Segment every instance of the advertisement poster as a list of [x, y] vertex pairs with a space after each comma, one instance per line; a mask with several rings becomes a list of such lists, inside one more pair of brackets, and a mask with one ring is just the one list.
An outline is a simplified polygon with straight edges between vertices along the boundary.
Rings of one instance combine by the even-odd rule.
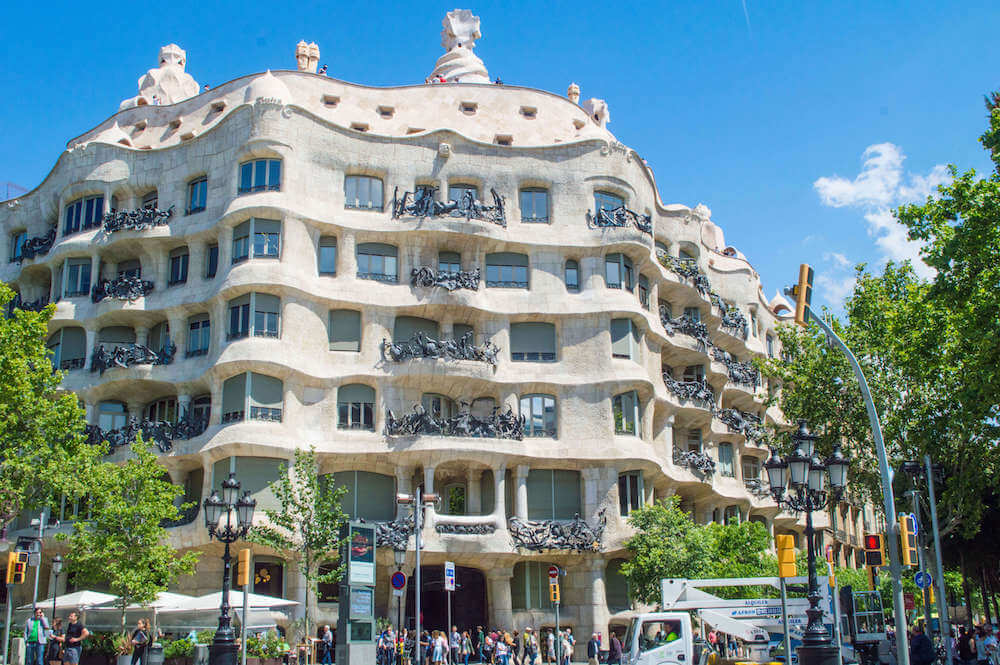
[[364, 585], [375, 586], [375, 527], [362, 524], [351, 524], [348, 545], [348, 585]]

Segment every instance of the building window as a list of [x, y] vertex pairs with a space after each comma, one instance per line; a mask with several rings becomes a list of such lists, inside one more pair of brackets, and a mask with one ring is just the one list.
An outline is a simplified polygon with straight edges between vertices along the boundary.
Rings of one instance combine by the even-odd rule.
[[703, 443], [702, 442], [702, 433], [700, 429], [689, 429], [687, 432], [687, 451], [692, 452], [702, 452]]
[[632, 359], [634, 360], [638, 358], [638, 331], [635, 326], [634, 322], [630, 319], [612, 319], [610, 327], [612, 346], [612, 357], [622, 359]]
[[620, 515], [626, 517], [634, 510], [636, 510], [644, 505], [644, 493], [643, 480], [641, 471], [629, 471], [631, 472], [620, 473], [618, 477], [618, 483]]
[[150, 210], [154, 210], [158, 208], [158, 191], [155, 189], [144, 195], [141, 201], [141, 208]]
[[650, 299], [649, 280], [647, 276], [640, 274], [638, 280], [638, 296], [641, 306], [648, 311], [649, 307]]
[[338, 429], [359, 429], [374, 431], [374, 413], [375, 389], [362, 384], [350, 384], [339, 387], [337, 396], [338, 412]]
[[397, 248], [392, 245], [377, 243], [362, 243], [357, 246], [357, 278], [392, 283], [396, 283], [398, 279], [398, 267]]
[[718, 452], [719, 470], [721, 475], [727, 477], [735, 477], [734, 454], [732, 443], [726, 442], [718, 443]]
[[622, 574], [621, 569], [624, 559], [613, 559], [607, 565], [605, 571], [605, 590], [608, 609], [613, 613], [631, 609], [630, 590], [626, 576]]
[[426, 412], [435, 419], [439, 421], [447, 420], [453, 417], [457, 414], [458, 410], [454, 401], [446, 396], [440, 394], [430, 393], [424, 393], [421, 397], [421, 405]]
[[196, 397], [192, 400], [190, 408], [193, 419], [197, 422], [205, 423], [206, 424], [210, 422], [211, 412], [211, 395], [201, 395]]
[[189, 253], [187, 247], [181, 247], [171, 251], [169, 257], [169, 269], [168, 286], [173, 285], [186, 283], [188, 275], [189, 257]]
[[751, 480], [759, 480], [761, 473], [761, 466], [759, 458], [751, 455], [743, 455], [741, 459], [741, 469], [744, 482]]
[[557, 438], [557, 421], [555, 396], [539, 394], [531, 394], [520, 397], [520, 414], [525, 422], [525, 437], [546, 437]]
[[322, 481], [333, 484], [333, 488], [345, 488], [346, 491], [341, 500], [341, 507], [350, 519], [361, 519], [372, 522], [391, 521], [395, 518], [395, 480], [394, 476], [364, 471], [342, 471], [322, 476]]
[[84, 367], [86, 355], [86, 335], [84, 329], [76, 326], [69, 326], [60, 329], [48, 338], [47, 347], [52, 354], [52, 366], [56, 369], [66, 370]]
[[766, 336], [766, 346], [767, 354], [769, 358], [774, 358], [775, 356], [774, 348], [775, 350], [774, 337], [770, 334]]
[[758, 336], [758, 324], [757, 317], [755, 312], [750, 312], [750, 324], [749, 331], [751, 336], [756, 337]]
[[137, 259], [131, 259], [129, 260], [121, 261], [116, 264], [116, 274], [119, 279], [128, 277], [141, 278], [141, 262]]
[[168, 322], [164, 321], [152, 327], [148, 334], [147, 345], [150, 349], [158, 352], [167, 348], [171, 343], [169, 326]]
[[408, 341], [419, 333], [433, 340], [439, 339], [439, 332], [438, 323], [433, 320], [410, 316], [396, 316], [393, 327], [393, 341], [396, 343], [403, 343]]
[[[276, 338], [280, 336], [280, 298], [270, 294], [252, 292], [229, 301], [230, 323], [226, 339], [233, 340], [251, 336]], [[251, 321], [250, 312], [254, 313]]]
[[486, 256], [486, 286], [496, 288], [514, 288], [525, 289], [529, 288], [529, 282], [528, 269], [529, 263], [527, 255], [515, 253], [493, 253]]
[[128, 417], [126, 406], [123, 402], [117, 401], [101, 401], [98, 406], [98, 426], [105, 431], [117, 430], [127, 425]]
[[329, 350], [334, 351], [347, 351], [356, 352], [360, 351], [361, 341], [361, 312], [354, 310], [330, 310], [329, 315]]
[[513, 361], [552, 362], [556, 360], [556, 333], [554, 324], [539, 322], [524, 322], [522, 323], [512, 323], [510, 327], [510, 338], [511, 357]]
[[683, 316], [695, 322], [701, 322], [701, 310], [697, 307], [685, 307], [684, 310]]
[[376, 177], [356, 175], [347, 175], [345, 179], [345, 207], [352, 209], [374, 210], [381, 211], [383, 207], [383, 181]]
[[146, 419], [155, 422], [175, 423], [177, 420], [177, 399], [172, 397], [158, 400], [148, 405], [145, 412]]
[[624, 206], [624, 199], [621, 197], [612, 193], [604, 191], [594, 191], [595, 213], [602, 209], [610, 211]]
[[22, 261], [24, 246], [27, 240], [27, 232], [22, 230], [11, 234], [10, 239], [10, 246], [9, 261], [13, 262]]
[[581, 512], [581, 487], [579, 470], [531, 469], [526, 480], [527, 490], [528, 520], [574, 520]]
[[682, 377], [682, 380], [686, 382], [700, 382], [704, 380], [705, 370], [703, 365], [693, 365], [685, 367]]
[[636, 391], [631, 391], [614, 396], [612, 403], [616, 434], [638, 435], [638, 425], [640, 421], [639, 410], [639, 402]]
[[67, 236], [76, 232], [96, 227], [102, 223], [104, 211], [104, 195], [93, 196], [80, 198], [70, 203], [65, 207], [64, 218], [63, 235]]
[[567, 291], [574, 292], [579, 292], [580, 286], [579, 263], [575, 260], [571, 259], [566, 261], [565, 268], [565, 282]]
[[622, 254], [616, 253], [606, 255], [605, 262], [605, 275], [607, 288], [624, 289], [630, 291], [634, 291], [633, 278], [633, 264], [630, 258]]
[[251, 249], [253, 258], [278, 258], [280, 254], [280, 240], [281, 222], [277, 220], [269, 220], [253, 218], [234, 227], [232, 264], [236, 264], [246, 260], [251, 257]]
[[738, 525], [741, 521], [739, 506], [735, 505], [725, 507], [723, 519], [723, 523], [727, 525], [731, 524]]
[[448, 251], [439, 252], [438, 259], [438, 273], [442, 275], [447, 274], [458, 274], [461, 270], [461, 258], [459, 253]]
[[527, 223], [549, 223], [549, 213], [548, 190], [540, 188], [525, 188], [520, 191], [520, 201], [521, 221]]
[[697, 258], [695, 254], [687, 249], [681, 248], [678, 252], [678, 258], [684, 261], [696, 262]]
[[223, 385], [223, 423], [243, 421], [249, 411], [249, 420], [259, 420], [281, 422], [282, 418], [283, 392], [283, 382], [277, 378], [253, 372], [246, 372], [227, 379]]
[[207, 355], [211, 339], [211, 332], [210, 319], [208, 313], [203, 313], [188, 318], [188, 335], [186, 355], [188, 357]]
[[108, 326], [103, 328], [98, 332], [97, 341], [98, 344], [128, 345], [136, 343], [136, 336], [134, 331], [131, 327], [125, 326]]
[[337, 241], [335, 236], [322, 236], [319, 241], [318, 258], [318, 270], [320, 275], [336, 275]]
[[243, 194], [262, 191], [280, 191], [281, 179], [281, 159], [260, 159], [241, 163], [239, 171], [239, 181], [238, 194]]
[[217, 244], [212, 244], [207, 247], [206, 256], [205, 275], [207, 279], [211, 279], [215, 277], [217, 273], [219, 254], [219, 248]]
[[[340, 581], [337, 582], [318, 582], [316, 586], [316, 598], [318, 603], [339, 603], [339, 595]], [[337, 563], [324, 563], [319, 565], [318, 569], [321, 576], [335, 572], [338, 568]], [[343, 485], [335, 485], [339, 487]], [[388, 521], [392, 521], [391, 517]]]
[[188, 205], [187, 214], [193, 214], [205, 210], [207, 201], [207, 177], [202, 177], [191, 181], [188, 185]]
[[460, 202], [465, 197], [470, 196], [473, 201], [477, 200], [479, 198], [477, 186], [470, 184], [459, 183], [449, 184], [448, 191], [448, 197], [450, 201]]
[[659, 310], [661, 318], [665, 317], [668, 320], [673, 318], [672, 309], [671, 304], [667, 301], [663, 300], [659, 300]]
[[72, 258], [67, 260], [64, 271], [65, 277], [65, 285], [63, 291], [64, 297], [89, 296], [91, 283], [91, 258]]
[[524, 610], [535, 609], [550, 610], [553, 606], [550, 598], [548, 576], [548, 569], [552, 564], [546, 562], [532, 561], [523, 561], [515, 564], [511, 581], [511, 597], [513, 610]]
[[669, 254], [667, 245], [663, 242], [658, 240], [654, 244], [654, 251], [657, 256], [665, 256]]

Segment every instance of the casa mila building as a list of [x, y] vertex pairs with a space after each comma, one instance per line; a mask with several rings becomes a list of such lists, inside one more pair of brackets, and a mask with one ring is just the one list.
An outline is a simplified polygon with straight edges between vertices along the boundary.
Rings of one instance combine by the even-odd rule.
[[[322, 473], [348, 489], [344, 507], [354, 517], [378, 524], [376, 614], [395, 618], [398, 607], [387, 582], [402, 549], [408, 575], [415, 565], [410, 507], [396, 505], [395, 495], [422, 489], [442, 497], [424, 512], [424, 626], [444, 629], [443, 562], [455, 561], [460, 588], [453, 600], [459, 626], [542, 627], [555, 624], [546, 582], [550, 564], [563, 568], [561, 623], [583, 634], [624, 625], [635, 608], [622, 573], [630, 511], [674, 494], [698, 522], [760, 521], [772, 533], [802, 533], [803, 517], [780, 510], [767, 494], [762, 423], [782, 422], [751, 360], [780, 354], [776, 330], [792, 313], [784, 297], [766, 298], [757, 272], [737, 249], [727, 246], [708, 209], [662, 201], [650, 165], [608, 131], [609, 107], [571, 84], [564, 95], [493, 81], [474, 51], [480, 20], [458, 9], [444, 19], [443, 54], [426, 81], [384, 89], [349, 83], [318, 73], [319, 47], [300, 42], [294, 69], [253, 74], [204, 90], [186, 71], [185, 51], [171, 44], [113, 116], [71, 141], [41, 185], [0, 208], [0, 243], [7, 243], [0, 278], [18, 293], [12, 307], [35, 309], [55, 302], [48, 343], [66, 388], [82, 400], [93, 441], [109, 440], [119, 460], [139, 430], [152, 440], [171, 479], [196, 506], [168, 530], [173, 546], [202, 551], [197, 574], [181, 579], [175, 591], [200, 595], [220, 588], [221, 546], [208, 538], [198, 506], [231, 471], [258, 501], [257, 520], [276, 502], [267, 487], [298, 449], [315, 447]], [[255, 551], [254, 592], [303, 601], [305, 589], [290, 552]], [[824, 536], [843, 564], [854, 565], [872, 510], [846, 502], [831, 512]], [[314, 615], [333, 623], [337, 615], [337, 588], [321, 587]], [[56, 516], [64, 529], [87, 506], [64, 500]], [[54, 589], [43, 560], [41, 591], [65, 591], [65, 575]], [[413, 622], [413, 578], [399, 609]], [[28, 515], [12, 526], [27, 533]]]

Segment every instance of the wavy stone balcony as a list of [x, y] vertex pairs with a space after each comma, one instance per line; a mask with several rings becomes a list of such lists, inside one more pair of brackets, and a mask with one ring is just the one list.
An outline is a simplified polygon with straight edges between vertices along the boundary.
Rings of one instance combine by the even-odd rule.
[[510, 407], [503, 413], [499, 407], [494, 407], [491, 415], [484, 418], [477, 417], [470, 412], [468, 402], [462, 401], [460, 412], [454, 416], [446, 417], [429, 413], [420, 405], [414, 405], [412, 413], [396, 418], [390, 409], [386, 411], [385, 435], [389, 437], [426, 435], [452, 437], [490, 438], [523, 440], [525, 433], [525, 420], [523, 416], [517, 416]]
[[109, 298], [124, 301], [131, 303], [151, 293], [154, 288], [153, 282], [131, 275], [124, 275], [112, 280], [102, 279], [92, 289], [91, 298], [94, 303], [98, 303], [105, 299]]
[[449, 360], [469, 360], [487, 363], [496, 368], [499, 348], [488, 341], [478, 346], [473, 344], [473, 336], [471, 332], [467, 332], [458, 340], [451, 339], [437, 340], [432, 339], [423, 332], [417, 332], [409, 340], [401, 342], [392, 342], [384, 338], [381, 344], [382, 355], [395, 363], [420, 358], [429, 358]]
[[610, 210], [601, 207], [594, 214], [587, 210], [587, 219], [588, 227], [595, 228], [626, 228], [633, 227], [648, 235], [652, 235], [652, 224], [651, 215], [642, 215], [627, 208], [623, 205]]
[[400, 198], [397, 187], [394, 191], [392, 205], [392, 218], [397, 219], [404, 217], [426, 218], [431, 217], [444, 217], [463, 218], [467, 221], [480, 219], [506, 228], [506, 222], [503, 198], [494, 189], [490, 190], [495, 205], [490, 206], [475, 198], [471, 190], [464, 190], [460, 199], [443, 202], [436, 200], [437, 187], [421, 187], [415, 192], [404, 192]]
[[174, 205], [165, 210], [161, 210], [157, 208], [142, 208], [130, 210], [117, 210], [106, 213], [103, 219], [103, 229], [108, 234], [126, 230], [132, 230], [141, 231], [168, 224], [168, 220], [173, 215]]
[[147, 346], [136, 344], [117, 345], [108, 351], [102, 343], [96, 346], [92, 355], [91, 372], [99, 371], [102, 376], [106, 369], [115, 368], [126, 368], [136, 365], [148, 364], [153, 365], [167, 365], [173, 362], [176, 351], [176, 345], [171, 342], [158, 352], [154, 351]]
[[470, 271], [447, 272], [449, 271], [436, 272], [430, 267], [422, 266], [411, 270], [411, 285], [415, 287], [433, 288], [440, 287], [450, 292], [463, 289], [478, 291], [481, 278], [481, 271], [478, 267]]

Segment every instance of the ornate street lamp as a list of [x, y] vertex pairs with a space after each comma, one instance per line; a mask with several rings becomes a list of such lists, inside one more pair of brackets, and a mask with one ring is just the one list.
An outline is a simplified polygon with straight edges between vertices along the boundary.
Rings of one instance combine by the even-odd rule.
[[[838, 444], [831, 455], [823, 462], [815, 454], [815, 442], [818, 437], [809, 433], [805, 420], [800, 420], [798, 429], [792, 437], [796, 450], [786, 459], [782, 459], [772, 448], [770, 457], [765, 464], [772, 496], [777, 503], [794, 511], [806, 513], [806, 537], [808, 561], [808, 598], [810, 606], [806, 611], [808, 622], [798, 651], [799, 665], [839, 665], [841, 648], [833, 643], [822, 621], [824, 611], [819, 607], [820, 597], [816, 567], [815, 536], [812, 518], [812, 512], [826, 509], [828, 505], [838, 502], [845, 488], [849, 463]], [[829, 475], [829, 489], [825, 486]]]
[[415, 572], [414, 576], [415, 592], [415, 639], [419, 647], [422, 624], [421, 597], [422, 592], [421, 583], [421, 558], [422, 512], [424, 507], [435, 504], [440, 496], [435, 493], [424, 493], [422, 488], [418, 487], [415, 494], [398, 493], [396, 497], [397, 505], [412, 505], [414, 513], [415, 557]]
[[237, 665], [237, 649], [234, 631], [231, 624], [229, 598], [231, 579], [231, 567], [230, 544], [245, 536], [251, 527], [256, 503], [248, 491], [239, 497], [240, 483], [235, 477], [235, 473], [230, 473], [229, 477], [221, 483], [222, 496], [215, 490], [204, 502], [205, 525], [211, 537], [224, 543], [222, 593], [219, 623], [213, 642], [210, 647], [209, 660], [210, 665]]
[[54, 576], [53, 591], [52, 621], [55, 621], [56, 609], [56, 600], [58, 593], [58, 580], [63, 568], [63, 560], [60, 554], [56, 554], [53, 558], [51, 564], [52, 572]]

